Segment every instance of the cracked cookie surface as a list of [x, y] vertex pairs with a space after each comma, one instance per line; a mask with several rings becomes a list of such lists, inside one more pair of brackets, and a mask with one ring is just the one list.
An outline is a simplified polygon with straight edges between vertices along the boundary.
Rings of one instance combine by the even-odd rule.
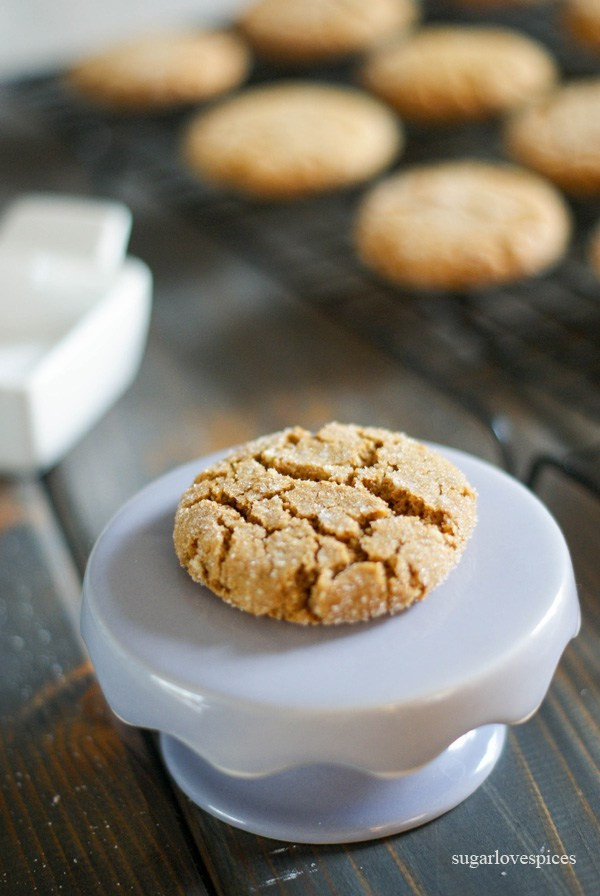
[[422, 598], [445, 579], [457, 562], [476, 523], [476, 494], [461, 472], [440, 454], [404, 435], [377, 428], [331, 423], [314, 434], [296, 426], [242, 445], [216, 464], [202, 471], [181, 498], [175, 517], [174, 542], [177, 556], [192, 578], [229, 603], [255, 615], [266, 615], [302, 624], [355, 622], [401, 611]]

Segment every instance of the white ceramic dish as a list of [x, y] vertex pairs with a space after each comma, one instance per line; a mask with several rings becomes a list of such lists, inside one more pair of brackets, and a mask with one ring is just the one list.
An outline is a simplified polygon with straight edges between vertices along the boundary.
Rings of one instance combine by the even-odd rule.
[[[196, 584], [179, 568], [172, 544], [173, 515], [180, 495], [211, 457], [179, 468], [148, 486], [118, 513], [98, 540], [91, 556], [83, 585], [82, 632], [108, 703], [128, 723], [161, 731], [164, 757], [173, 775], [190, 797], [214, 814], [246, 829], [281, 839], [334, 842], [375, 837], [422, 823], [459, 803], [488, 775], [501, 753], [505, 724], [525, 721], [541, 703], [565, 645], [579, 628], [579, 609], [570, 559], [563, 537], [547, 510], [528, 490], [498, 469], [467, 455], [436, 446], [463, 470], [479, 493], [479, 523], [464, 556], [446, 582], [420, 604], [401, 615], [352, 626], [306, 628], [245, 614], [232, 608]], [[335, 781], [343, 787], [343, 799], [333, 799]]]
[[17, 473], [42, 471], [52, 466], [88, 430], [129, 385], [137, 372], [144, 348], [151, 309], [152, 277], [145, 263], [125, 256], [131, 225], [130, 210], [116, 202], [48, 195], [21, 198], [6, 212], [0, 227], [0, 472]]

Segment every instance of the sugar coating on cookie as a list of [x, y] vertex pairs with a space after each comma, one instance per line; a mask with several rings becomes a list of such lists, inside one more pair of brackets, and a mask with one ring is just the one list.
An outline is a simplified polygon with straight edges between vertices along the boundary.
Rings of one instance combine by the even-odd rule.
[[182, 155], [192, 171], [216, 183], [247, 195], [268, 199], [287, 199], [346, 186], [364, 181], [389, 166], [403, 145], [403, 132], [396, 116], [382, 103], [357, 89], [301, 82], [286, 82], [245, 90], [192, 120], [183, 139]]
[[144, 111], [165, 108], [202, 101], [220, 94], [240, 84], [248, 74], [251, 58], [247, 45], [238, 35], [225, 31], [173, 31], [146, 35], [128, 40], [82, 60], [66, 74], [65, 84], [86, 99], [117, 110], [130, 111]]
[[505, 142], [508, 153], [518, 161], [534, 169], [548, 178], [571, 195], [591, 196], [600, 194], [600, 77], [570, 82], [555, 90], [547, 97], [525, 108], [510, 118], [505, 130]]
[[174, 541], [177, 556], [192, 578], [232, 605], [255, 615], [266, 615], [302, 624], [355, 622], [402, 611], [441, 583], [458, 561], [476, 522], [476, 493], [459, 470], [438, 453], [401, 433], [332, 422], [313, 434], [298, 426], [246, 443], [217, 464], [201, 472], [181, 499], [175, 516]]
[[355, 241], [358, 253], [367, 265], [386, 278], [405, 286], [428, 289], [465, 289], [489, 286], [537, 274], [559, 260], [566, 249], [571, 230], [570, 216], [565, 201], [553, 186], [533, 173], [512, 166], [466, 160], [420, 166], [406, 170], [383, 181], [367, 193], [358, 210], [355, 228]]
[[343, 56], [361, 51], [395, 32], [403, 32], [415, 23], [419, 15], [419, 6], [417, 0], [319, 0], [259, 0], [246, 9], [239, 19], [239, 26], [257, 53], [274, 61], [313, 62]]
[[498, 27], [438, 26], [424, 27], [407, 39], [394, 41], [373, 52], [362, 68], [362, 79], [365, 85], [396, 108], [401, 116], [409, 120], [431, 123], [485, 118], [519, 106], [547, 91], [558, 79], [558, 71], [551, 55], [541, 44], [518, 32]]

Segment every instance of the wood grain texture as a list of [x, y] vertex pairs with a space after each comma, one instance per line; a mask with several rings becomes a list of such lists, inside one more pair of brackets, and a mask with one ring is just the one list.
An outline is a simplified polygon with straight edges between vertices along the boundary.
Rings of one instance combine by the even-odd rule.
[[198, 857], [156, 765], [156, 759], [143, 734], [115, 721], [100, 692], [92, 668], [73, 629], [75, 573], [56, 532], [40, 486], [0, 484], [0, 890], [10, 893], [192, 893], [205, 896], [206, 892], [197, 865]]

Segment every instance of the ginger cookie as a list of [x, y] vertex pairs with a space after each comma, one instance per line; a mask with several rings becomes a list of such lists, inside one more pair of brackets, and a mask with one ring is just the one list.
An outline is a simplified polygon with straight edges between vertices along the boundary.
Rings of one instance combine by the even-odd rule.
[[274, 61], [305, 64], [347, 56], [363, 50], [396, 32], [404, 32], [417, 21], [419, 13], [418, 0], [307, 0], [257, 0], [239, 18], [239, 27], [257, 54]]
[[93, 103], [119, 111], [140, 113], [166, 109], [207, 100], [240, 84], [247, 76], [250, 65], [250, 52], [245, 42], [237, 35], [224, 31], [183, 31], [151, 34], [129, 40], [83, 60], [69, 71], [65, 78], [66, 86]]
[[574, 39], [583, 45], [596, 51], [600, 51], [600, 0], [566, 0], [563, 7], [563, 21], [567, 30]]
[[390, 104], [407, 120], [431, 124], [483, 119], [503, 113], [535, 98], [553, 86], [558, 76], [557, 68], [550, 54], [541, 44], [518, 32], [498, 27], [430, 26], [421, 29], [409, 38], [391, 42], [373, 52], [362, 67], [361, 78], [365, 85]]
[[550, 95], [515, 114], [508, 122], [505, 131], [505, 140], [507, 151], [514, 159], [534, 169], [548, 178], [568, 193], [577, 196], [591, 196], [600, 194], [600, 77], [570, 82], [553, 91]]
[[358, 253], [366, 264], [384, 277], [405, 286], [427, 289], [465, 289], [489, 286], [537, 274], [557, 262], [565, 251], [570, 234], [570, 216], [562, 196], [546, 181], [527, 171], [512, 166], [464, 160], [415, 167], [382, 181], [366, 195], [358, 211], [355, 234]]
[[356, 622], [404, 610], [442, 582], [456, 564], [476, 524], [476, 495], [462, 473], [440, 454], [404, 435], [377, 428], [331, 423], [314, 434], [296, 426], [242, 445], [219, 463], [202, 471], [181, 498], [175, 517], [174, 542], [177, 557], [190, 576], [230, 604], [255, 615], [265, 615], [302, 624]]
[[344, 187], [364, 181], [387, 167], [399, 152], [403, 142], [402, 129], [395, 115], [379, 101], [357, 89], [301, 82], [285, 82], [245, 90], [192, 120], [183, 139], [182, 154], [189, 168], [197, 174], [220, 185], [250, 196], [266, 199], [288, 199]]

